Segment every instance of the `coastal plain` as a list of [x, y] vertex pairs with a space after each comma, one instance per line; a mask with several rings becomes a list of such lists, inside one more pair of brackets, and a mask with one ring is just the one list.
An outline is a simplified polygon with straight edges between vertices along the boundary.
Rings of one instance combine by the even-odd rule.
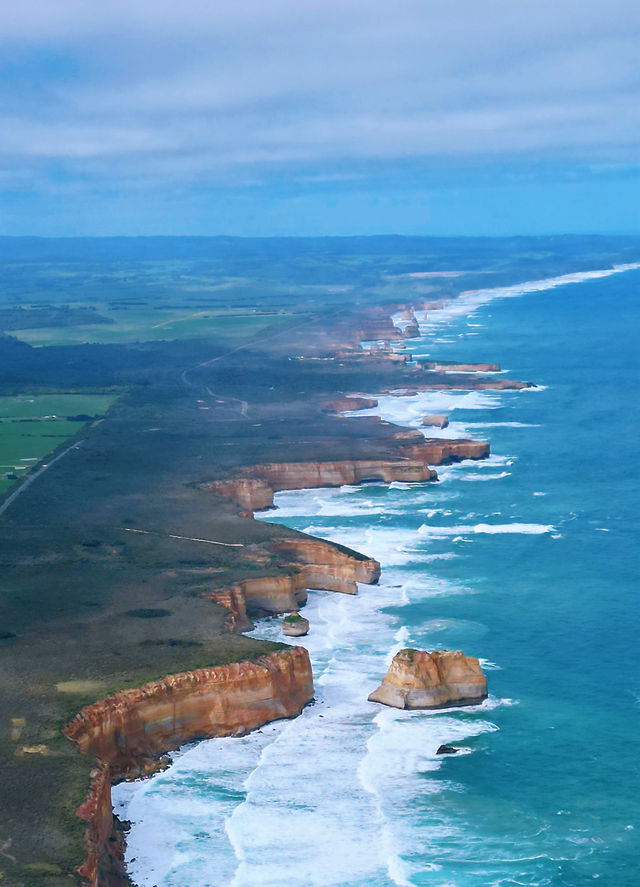
[[[426, 468], [470, 454], [465, 450], [446, 452], [375, 417], [344, 417], [337, 402], [356, 391], [366, 395], [423, 388], [475, 389], [519, 385], [501, 376], [471, 374], [441, 365], [436, 370], [404, 359], [407, 341], [388, 317], [399, 309], [452, 298], [463, 289], [574, 270], [583, 245], [567, 242], [487, 245], [484, 267], [466, 268], [463, 245], [431, 241], [377, 239], [348, 246], [324, 239], [310, 243], [234, 243], [223, 239], [183, 245], [181, 257], [160, 260], [167, 243], [147, 244], [153, 259], [137, 257], [130, 243], [47, 246], [45, 260], [40, 243], [2, 242], [5, 297], [36, 311], [37, 304], [93, 305], [99, 315], [106, 290], [114, 301], [145, 298], [145, 313], [168, 301], [172, 319], [184, 308], [190, 324], [136, 327], [146, 339], [131, 341], [133, 328], [97, 321], [95, 339], [86, 333], [86, 313], [56, 335], [7, 329], [0, 342], [2, 392], [7, 397], [101, 397], [100, 409], [71, 430], [77, 445], [41, 474], [2, 513], [0, 859], [3, 884], [57, 886], [77, 877], [87, 851], [84, 824], [75, 814], [85, 799], [95, 758], [90, 748], [84, 753], [61, 732], [83, 709], [168, 677], [264, 660], [290, 648], [229, 632], [229, 610], [212, 595], [253, 580], [289, 578], [301, 566], [292, 550], [312, 552], [303, 563], [314, 557], [315, 540], [273, 523], [255, 522], [250, 513], [257, 504], [236, 494], [248, 477], [272, 490], [311, 484], [308, 467], [287, 487], [273, 465], [317, 466], [318, 484], [327, 482], [320, 466], [367, 463], [358, 479], [374, 479], [382, 464], [404, 471], [411, 460]], [[117, 847], [82, 878], [98, 885], [122, 882]], [[356, 567], [376, 552], [353, 553], [336, 546], [335, 561]], [[461, 279], [412, 276], [453, 267], [468, 272]], [[596, 264], [626, 258], [603, 243]], [[390, 341], [393, 347], [361, 352], [360, 340]], [[167, 309], [159, 310], [157, 324], [165, 324]]]

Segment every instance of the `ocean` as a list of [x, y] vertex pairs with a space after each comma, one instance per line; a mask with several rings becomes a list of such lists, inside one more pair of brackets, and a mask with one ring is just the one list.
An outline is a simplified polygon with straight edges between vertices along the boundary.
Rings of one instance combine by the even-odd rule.
[[[279, 493], [276, 510], [260, 516], [342, 543], [377, 558], [384, 568], [379, 586], [361, 586], [358, 596], [312, 591], [304, 613], [312, 628], [301, 643], [310, 650], [317, 698], [296, 720], [276, 723], [240, 739], [216, 739], [183, 748], [168, 771], [114, 789], [114, 811], [132, 822], [126, 850], [130, 873], [139, 887], [395, 887], [548, 887], [578, 887], [596, 880], [603, 887], [634, 887], [639, 883], [640, 789], [637, 736], [640, 730], [639, 589], [636, 579], [640, 550], [638, 511], [639, 466], [640, 270], [604, 276], [587, 273], [466, 295], [446, 311], [429, 313], [410, 351], [443, 360], [498, 362], [509, 377], [534, 381], [536, 388], [517, 392], [425, 392], [412, 397], [382, 397], [374, 413], [405, 426], [418, 427], [424, 413], [449, 414], [451, 426], [428, 435], [467, 436], [490, 441], [492, 454], [487, 460], [440, 467], [438, 484], [381, 484]], [[405, 646], [459, 649], [482, 660], [491, 694], [481, 706], [430, 712], [403, 712], [367, 702], [396, 651]], [[258, 623], [254, 636], [282, 640], [279, 618]], [[459, 747], [457, 755], [436, 756], [441, 742]]]

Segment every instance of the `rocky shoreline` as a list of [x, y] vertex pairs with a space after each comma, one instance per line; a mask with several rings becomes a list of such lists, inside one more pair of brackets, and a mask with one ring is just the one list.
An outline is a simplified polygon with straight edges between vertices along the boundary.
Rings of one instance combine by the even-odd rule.
[[[106, 698], [82, 709], [62, 731], [82, 751], [98, 758], [87, 797], [76, 813], [86, 824], [87, 859], [78, 870], [87, 886], [106, 887], [129, 882], [123, 863], [123, 841], [114, 826], [110, 797], [111, 782], [141, 775], [157, 757], [189, 741], [216, 736], [239, 735], [278, 718], [295, 717], [313, 697], [313, 683], [308, 655], [304, 648], [293, 647], [255, 661], [174, 675]], [[481, 441], [426, 438], [420, 433], [393, 426], [398, 456], [392, 458], [250, 464], [226, 478], [202, 482], [199, 490], [229, 500], [243, 518], [253, 519], [253, 512], [274, 507], [275, 491], [360, 484], [372, 481], [421, 483], [438, 480], [433, 466], [468, 459], [484, 459], [489, 453], [489, 444]], [[253, 628], [252, 618], [296, 611], [305, 603], [308, 588], [356, 594], [358, 584], [377, 584], [381, 566], [371, 557], [313, 537], [299, 534], [273, 539], [271, 549], [285, 558], [281, 574], [252, 577], [200, 594], [227, 609], [226, 629], [239, 634]], [[420, 333], [413, 307], [395, 306], [402, 313], [399, 326], [389, 318], [389, 308], [375, 309], [356, 334], [358, 339], [383, 339], [378, 347], [364, 353], [351, 344], [335, 349], [328, 359], [340, 358], [358, 364], [367, 361], [407, 362], [390, 347]], [[411, 384], [413, 390], [438, 390], [446, 388], [519, 389], [532, 385], [499, 378], [486, 378], [476, 373], [497, 371], [497, 365], [434, 364], [423, 367], [424, 378]], [[439, 705], [475, 703], [486, 695], [472, 664], [466, 667], [466, 685], [474, 684], [474, 692], [456, 696], [456, 690], [444, 693], [424, 677], [420, 686], [401, 692], [392, 673], [369, 699], [410, 708], [427, 698]], [[325, 407], [339, 413], [375, 407], [375, 397], [337, 394]], [[422, 671], [438, 673], [442, 685], [456, 684], [434, 659], [420, 652]], [[402, 396], [408, 389], [391, 389], [387, 392]]]

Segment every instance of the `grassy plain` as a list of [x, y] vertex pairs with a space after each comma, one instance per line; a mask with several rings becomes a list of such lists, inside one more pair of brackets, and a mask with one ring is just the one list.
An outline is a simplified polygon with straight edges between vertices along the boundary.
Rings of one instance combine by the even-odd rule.
[[[82, 428], [86, 420], [74, 417], [87, 416], [94, 418], [103, 416], [115, 400], [114, 394], [94, 394], [61, 393], [57, 394], [26, 394], [12, 397], [0, 395], [0, 495], [26, 476], [28, 472], [66, 440], [72, 437]], [[14, 474], [15, 478], [6, 478], [4, 474]]]
[[150, 304], [144, 306], [114, 307], [108, 304], [97, 305], [99, 315], [108, 319], [110, 323], [51, 327], [36, 329], [12, 330], [12, 335], [33, 346], [76, 345], [85, 343], [102, 344], [126, 344], [138, 342], [194, 338], [213, 336], [229, 340], [232, 346], [240, 340], [257, 335], [267, 328], [285, 322], [290, 315], [254, 311], [221, 310], [196, 308], [187, 306], [172, 308]]

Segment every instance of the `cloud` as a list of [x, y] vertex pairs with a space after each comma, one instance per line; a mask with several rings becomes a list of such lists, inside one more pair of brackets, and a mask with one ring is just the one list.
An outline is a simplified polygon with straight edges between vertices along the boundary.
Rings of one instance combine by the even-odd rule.
[[101, 4], [77, 0], [23, 0], [5, 11], [0, 37], [0, 174], [30, 170], [39, 182], [53, 170], [67, 178], [113, 186], [128, 179], [148, 182], [227, 184], [242, 180], [263, 181], [287, 175], [301, 184], [360, 180], [371, 165], [385, 166], [390, 177], [407, 165], [429, 169], [436, 165], [504, 165], [512, 172], [543, 164], [636, 164], [640, 123], [640, 63], [637, 48], [639, 16], [636, 0], [557, 0], [553, 3], [525, 0], [460, 0], [447, 4], [434, 0], [273, 0], [269, 4], [255, 0], [114, 0]]

